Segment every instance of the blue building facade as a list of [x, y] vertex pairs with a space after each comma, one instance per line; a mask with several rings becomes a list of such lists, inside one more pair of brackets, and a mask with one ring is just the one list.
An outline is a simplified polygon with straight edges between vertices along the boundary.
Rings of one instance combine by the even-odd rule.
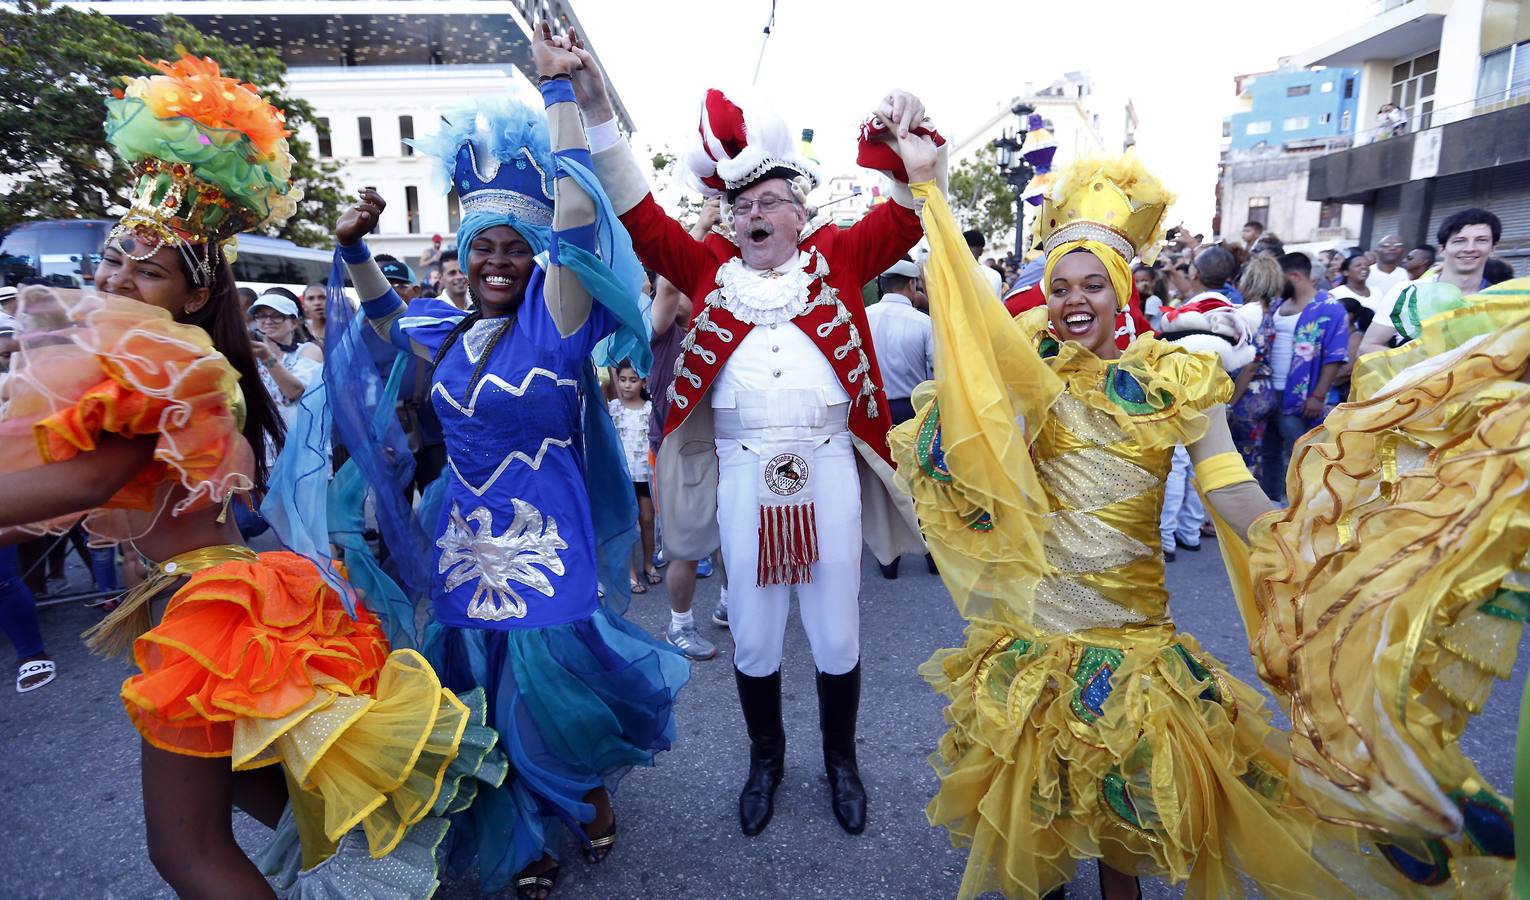
[[1245, 88], [1251, 102], [1250, 110], [1232, 114], [1224, 120], [1224, 133], [1232, 150], [1279, 149], [1288, 142], [1354, 135], [1358, 113], [1360, 70], [1352, 68], [1325, 68], [1314, 70], [1282, 70], [1254, 76]]

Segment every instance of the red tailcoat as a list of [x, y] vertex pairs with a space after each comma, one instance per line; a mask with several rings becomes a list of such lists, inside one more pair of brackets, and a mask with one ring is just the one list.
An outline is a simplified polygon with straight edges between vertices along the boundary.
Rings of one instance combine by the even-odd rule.
[[[798, 244], [809, 256], [808, 270], [827, 264], [809, 288], [809, 308], [792, 321], [825, 355], [852, 402], [849, 423], [852, 433], [892, 466], [886, 438], [891, 422], [861, 294], [862, 287], [903, 257], [923, 235], [918, 214], [894, 202], [877, 204], [861, 221], [844, 230], [829, 223], [813, 230]], [[692, 299], [694, 305], [693, 322], [681, 360], [700, 383], [684, 378], [675, 379], [675, 398], [666, 417], [665, 434], [672, 433], [703, 400], [731, 355], [754, 326], [738, 320], [720, 305], [709, 305], [708, 320], [730, 333], [727, 342], [716, 330], [701, 327], [698, 321], [709, 296], [718, 288], [718, 268], [740, 254], [737, 245], [715, 233], [698, 242], [681, 225], [665, 213], [650, 194], [620, 218], [630, 234], [638, 257]], [[826, 289], [837, 293], [839, 303], [813, 304]], [[849, 313], [849, 321], [836, 321], [839, 304]]]

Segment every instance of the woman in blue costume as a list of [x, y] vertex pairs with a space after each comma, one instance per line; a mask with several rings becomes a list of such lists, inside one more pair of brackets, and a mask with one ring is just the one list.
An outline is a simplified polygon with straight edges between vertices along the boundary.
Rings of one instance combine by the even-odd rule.
[[482, 686], [513, 770], [501, 789], [482, 792], [473, 807], [453, 820], [451, 857], [458, 868], [477, 856], [482, 890], [494, 893], [513, 881], [522, 897], [545, 898], [555, 884], [554, 824], [560, 821], [584, 843], [589, 862], [604, 859], [617, 833], [609, 792], [628, 767], [651, 763], [675, 738], [673, 702], [690, 673], [685, 658], [622, 618], [635, 511], [617, 438], [601, 403], [590, 356], [597, 343], [610, 336], [614, 351], [645, 362], [648, 343], [636, 301], [642, 272], [594, 176], [569, 73], [578, 62], [545, 29], [532, 41], [546, 113], [503, 98], [443, 118], [442, 133], [415, 146], [441, 160], [466, 214], [457, 235], [470, 282], [472, 314], [433, 298], [405, 305], [386, 282], [361, 238], [375, 227], [385, 203], [369, 189], [336, 226], [340, 248], [370, 323], [383, 337], [432, 365], [430, 399], [443, 425], [448, 455], [446, 495], [434, 527], [433, 608], [424, 652], [454, 690]]

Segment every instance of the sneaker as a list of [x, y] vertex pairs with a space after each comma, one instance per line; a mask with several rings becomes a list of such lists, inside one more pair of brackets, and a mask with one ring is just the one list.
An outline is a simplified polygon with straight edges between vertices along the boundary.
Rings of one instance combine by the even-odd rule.
[[1172, 549], [1167, 549], [1163, 551], [1163, 558], [1166, 563], [1174, 562], [1176, 559], [1176, 551]]
[[705, 660], [713, 658], [717, 652], [716, 647], [700, 635], [694, 624], [678, 627], [672, 623], [668, 630], [666, 635], [668, 643], [681, 650], [687, 658], [695, 660]]
[[702, 578], [707, 578], [712, 576], [714, 572], [714, 567], [710, 556], [697, 561], [697, 577]]
[[655, 550], [652, 557], [652, 564], [655, 569], [662, 569], [669, 564], [661, 548]]
[[1193, 552], [1199, 552], [1201, 548], [1200, 542], [1190, 543], [1176, 537], [1176, 541], [1178, 549]]
[[717, 625], [721, 627], [728, 628], [729, 624], [727, 600], [727, 593], [725, 589], [721, 595], [719, 601], [712, 614], [712, 621]]

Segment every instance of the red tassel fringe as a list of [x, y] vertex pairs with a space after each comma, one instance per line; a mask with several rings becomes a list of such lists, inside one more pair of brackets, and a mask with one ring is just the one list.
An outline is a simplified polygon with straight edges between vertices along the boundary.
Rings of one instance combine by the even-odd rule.
[[819, 560], [819, 545], [814, 504], [786, 506], [761, 506], [759, 524], [759, 559], [757, 577], [757, 586], [803, 584], [811, 582], [811, 566]]

